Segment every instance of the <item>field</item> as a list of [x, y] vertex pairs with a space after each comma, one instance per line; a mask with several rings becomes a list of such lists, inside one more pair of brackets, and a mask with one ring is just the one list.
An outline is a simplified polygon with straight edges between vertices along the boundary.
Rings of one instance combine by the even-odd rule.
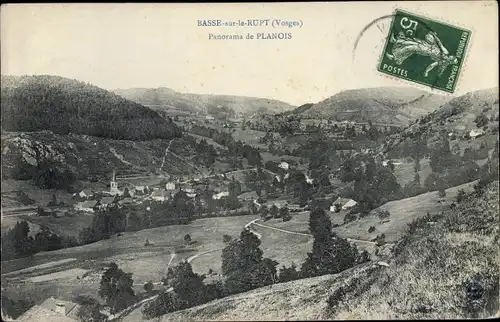
[[[191, 261], [193, 268], [197, 273], [204, 274], [211, 268], [216, 272], [220, 272], [221, 254], [218, 250], [223, 248], [222, 235], [226, 234], [237, 237], [247, 223], [256, 218], [255, 216], [232, 217], [199, 219], [188, 225], [168, 226], [127, 233], [119, 237], [115, 236], [92, 244], [50, 252], [39, 253], [32, 257], [2, 263], [2, 286], [6, 295], [14, 299], [24, 296], [39, 302], [49, 296], [56, 296], [70, 301], [74, 295], [84, 293], [96, 296], [99, 283], [99, 273], [90, 279], [75, 279], [75, 274], [69, 274], [68, 270], [81, 273], [98, 270], [114, 260], [124, 271], [133, 273], [134, 282], [137, 286], [137, 290], [141, 290], [144, 283], [150, 280], [158, 283], [164, 275], [165, 271], [173, 252], [177, 253], [173, 259], [171, 265], [175, 265], [181, 261], [197, 254], [201, 255]], [[185, 246], [183, 240], [185, 234], [191, 234], [192, 245]], [[150, 246], [144, 246], [146, 239], [150, 241]], [[32, 269], [28, 268], [38, 265], [43, 265]], [[26, 268], [29, 270], [14, 271]]]
[[[414, 161], [408, 162], [403, 159], [394, 159], [393, 162], [395, 163], [394, 174], [396, 177], [399, 184], [403, 187], [410, 182], [414, 180], [415, 171], [414, 173]], [[430, 159], [425, 158], [420, 160], [420, 169], [419, 173], [421, 186], [425, 180], [432, 171], [430, 164]]]
[[[10, 192], [22, 191], [25, 193], [39, 205], [45, 205], [52, 200], [52, 195], [55, 194], [57, 198], [58, 202], [71, 203], [71, 194], [65, 192], [60, 190], [50, 189], [41, 189], [36, 186], [29, 181], [25, 181], [9, 179], [2, 179], [1, 184], [2, 195], [3, 194]], [[15, 202], [9, 198], [5, 198], [2, 196], [2, 207], [17, 207], [26, 206], [19, 202]], [[7, 202], [10, 204], [5, 204]]]
[[[407, 225], [417, 218], [425, 216], [427, 212], [431, 213], [435, 213], [447, 210], [456, 197], [457, 193], [460, 189], [471, 190], [473, 182], [450, 188], [446, 190], [446, 196], [440, 201], [436, 191], [426, 193], [413, 197], [395, 201], [388, 202], [372, 212], [368, 216], [333, 229], [341, 236], [349, 236], [352, 238], [367, 240], [374, 238], [379, 234], [384, 233], [386, 242], [393, 242], [399, 240], [405, 232]], [[386, 210], [390, 212], [390, 221], [384, 223], [377, 217], [372, 214], [379, 210]], [[374, 232], [368, 233], [369, 226], [373, 226], [376, 228]]]
[[[336, 223], [340, 226], [332, 228], [338, 235], [344, 238], [348, 238], [369, 241], [376, 237], [378, 234], [385, 233], [387, 242], [396, 242], [404, 233], [408, 224], [415, 219], [426, 214], [428, 212], [433, 213], [449, 209], [449, 206], [453, 201], [459, 189], [470, 190], [473, 183], [467, 183], [459, 186], [450, 188], [446, 190], [446, 195], [441, 202], [437, 202], [442, 198], [437, 197], [437, 192], [430, 192], [410, 198], [389, 202], [376, 209], [372, 213], [382, 210], [388, 210], [391, 214], [390, 221], [384, 223], [374, 215], [371, 214], [358, 220], [343, 225], [343, 218], [346, 214], [345, 210], [339, 213], [329, 213], [332, 223]], [[284, 223], [277, 219], [272, 219], [264, 223], [266, 225], [295, 232], [308, 233], [308, 223], [309, 217], [308, 212], [294, 213], [291, 220]], [[368, 233], [369, 226], [373, 226], [376, 228], [374, 232]]]
[[235, 130], [232, 134], [233, 139], [236, 141], [241, 141], [245, 144], [247, 144], [253, 147], [255, 147], [267, 150], [267, 146], [265, 144], [259, 143], [260, 139], [265, 136], [266, 132], [265, 132], [249, 129], [242, 130], [240, 127], [233, 129]]
[[[39, 226], [44, 226], [48, 227], [51, 231], [61, 236], [72, 236], [78, 239], [79, 233], [82, 229], [90, 227], [92, 223], [93, 218], [93, 214], [78, 213], [80, 214], [74, 214], [67, 216], [63, 216], [56, 218], [52, 216], [19, 216], [19, 220], [25, 220], [29, 223]], [[30, 229], [31, 232], [31, 226]]]
[[[461, 217], [457, 223], [457, 213], [448, 208], [442, 218], [434, 222], [426, 222], [410, 236], [410, 240], [401, 253], [397, 253], [382, 266], [372, 262], [359, 265], [335, 275], [327, 275], [271, 285], [206, 303], [202, 305], [162, 316], [155, 321], [246, 320], [278, 320], [385, 319], [468, 318], [475, 316], [463, 306], [468, 302], [464, 293], [466, 284], [478, 279], [485, 288], [483, 307], [479, 307], [478, 317], [490, 317], [492, 312], [498, 312], [498, 268], [499, 262], [498, 241], [494, 236], [499, 227], [490, 226], [485, 231], [483, 226], [494, 223], [498, 213], [498, 182], [495, 182], [482, 200], [473, 199], [473, 204], [460, 204], [457, 208]], [[124, 321], [142, 321], [141, 308], [137, 308]], [[468, 187], [463, 186], [448, 189], [447, 194], [451, 195], [458, 189]], [[416, 205], [415, 200], [406, 200], [407, 206]], [[470, 211], [470, 207], [488, 210], [476, 212]], [[337, 294], [334, 301], [328, 304], [331, 294]], [[425, 194], [426, 199], [433, 199], [429, 194]]]

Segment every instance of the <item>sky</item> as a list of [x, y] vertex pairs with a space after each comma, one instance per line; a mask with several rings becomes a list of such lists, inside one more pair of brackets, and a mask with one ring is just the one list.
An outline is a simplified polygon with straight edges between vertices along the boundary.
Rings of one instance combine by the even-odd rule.
[[[1, 71], [3, 75], [48, 74], [78, 79], [106, 89], [141, 87], [168, 87], [181, 92], [253, 96], [277, 99], [296, 105], [320, 101], [343, 90], [356, 88], [386, 86], [407, 86], [429, 91], [437, 91], [379, 73], [376, 68], [387, 35], [390, 19], [384, 20], [368, 29], [360, 39], [356, 50], [353, 55], [354, 43], [365, 26], [375, 19], [390, 14], [397, 8], [430, 17], [472, 30], [472, 37], [455, 95], [459, 95], [473, 90], [498, 86], [498, 14], [496, 1], [445, 1], [439, 2], [270, 3], [208, 4], [50, 4], [1, 5]], [[302, 27], [200, 27], [197, 20], [220, 19], [227, 21], [254, 19], [276, 19], [299, 22]], [[275, 32], [291, 33], [292, 39], [276, 40], [210, 40], [208, 35], [240, 35]]]

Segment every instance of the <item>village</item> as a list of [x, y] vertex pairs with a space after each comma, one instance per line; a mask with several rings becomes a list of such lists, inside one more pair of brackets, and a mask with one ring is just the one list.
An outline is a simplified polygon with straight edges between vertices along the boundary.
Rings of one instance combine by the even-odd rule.
[[[67, 212], [73, 211], [79, 213], [93, 214], [99, 211], [133, 205], [144, 205], [144, 210], [148, 211], [150, 203], [163, 203], [173, 199], [176, 193], [183, 192], [190, 200], [206, 205], [207, 194], [213, 200], [222, 200], [230, 196], [229, 185], [233, 182], [239, 182], [229, 174], [220, 174], [204, 178], [195, 178], [183, 181], [179, 178], [162, 177], [159, 183], [151, 186], [143, 185], [134, 185], [127, 181], [122, 181], [122, 187], [114, 171], [107, 190], [97, 191], [87, 188], [73, 194], [72, 199], [74, 203], [69, 207], [58, 207], [57, 201], [45, 207], [39, 207], [38, 215], [52, 215], [56, 217], [63, 215]], [[258, 210], [263, 206], [271, 207], [275, 206], [279, 209], [286, 208], [293, 212], [307, 210], [307, 206], [301, 206], [279, 196], [272, 198], [265, 190], [257, 192], [248, 188], [244, 192], [240, 190], [237, 198], [244, 208], [250, 204]], [[329, 208], [331, 212], [337, 212], [341, 210], [348, 210], [358, 203], [350, 198], [339, 198], [332, 202]], [[283, 160], [278, 167], [283, 170], [281, 175], [275, 173], [272, 179], [278, 182], [286, 181], [290, 175], [291, 165]], [[313, 184], [314, 180], [306, 175], [307, 184]], [[331, 195], [327, 195], [322, 199], [328, 199]]]

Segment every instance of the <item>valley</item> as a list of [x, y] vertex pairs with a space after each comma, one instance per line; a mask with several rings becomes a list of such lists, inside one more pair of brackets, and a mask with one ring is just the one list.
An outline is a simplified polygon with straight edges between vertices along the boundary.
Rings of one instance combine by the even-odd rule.
[[[142, 126], [158, 130], [121, 135], [122, 127], [111, 127], [112, 131], [93, 132], [83, 126], [73, 133], [34, 117], [30, 126], [16, 125], [8, 111], [2, 111], [2, 118], [14, 122], [2, 131], [2, 294], [13, 303], [28, 303], [23, 311], [9, 310], [20, 316], [28, 309], [42, 305], [48, 297], [71, 302], [83, 295], [98, 300], [100, 312], [110, 320], [136, 321], [147, 319], [146, 312], [162, 319], [247, 319], [259, 308], [259, 319], [325, 318], [324, 306], [333, 291], [355, 276], [370, 280], [394, 259], [414, 223], [453, 211], [464, 194], [473, 194], [477, 186], [498, 176], [498, 99], [490, 90], [474, 92], [451, 100], [413, 90], [378, 88], [341, 92], [324, 101], [295, 109], [285, 103], [263, 99], [181, 94], [168, 89], [115, 90], [124, 99], [109, 93], [97, 97], [147, 111]], [[271, 279], [243, 290], [229, 291], [231, 279], [246, 273], [228, 273], [228, 267], [238, 246], [242, 251], [255, 246], [263, 270], [270, 269]], [[158, 313], [159, 303], [169, 296], [183, 296], [176, 287], [178, 270], [187, 265], [193, 278], [201, 278], [201, 288], [213, 287], [218, 293], [201, 304]], [[101, 296], [101, 281], [112, 265], [116, 265], [122, 273], [130, 277], [130, 290], [135, 296], [115, 310]], [[326, 245], [318, 248], [320, 228], [315, 227], [314, 215], [324, 221], [319, 227], [331, 227], [328, 237], [345, 253], [336, 262], [351, 258], [347, 266], [334, 270], [329, 266], [318, 272], [312, 271], [311, 264]], [[72, 84], [90, 98], [101, 89], [87, 87], [72, 80], [49, 79], [32, 79], [38, 88]], [[9, 78], [6, 89], [8, 104], [18, 104], [24, 96], [23, 83]], [[105, 119], [116, 120], [115, 110], [103, 111]], [[73, 115], [76, 111], [62, 106], [63, 113]], [[284, 295], [295, 299], [287, 304], [281, 303]]]

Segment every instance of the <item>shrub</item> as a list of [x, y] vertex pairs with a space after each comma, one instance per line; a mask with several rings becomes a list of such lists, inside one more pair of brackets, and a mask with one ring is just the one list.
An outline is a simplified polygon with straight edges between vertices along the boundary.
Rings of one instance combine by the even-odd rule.
[[376, 246], [381, 246], [385, 244], [386, 244], [385, 238], [385, 234], [383, 233], [379, 235], [377, 235], [376, 239], [375, 237]]
[[184, 237], [184, 241], [187, 245], [188, 244], [191, 242], [191, 236], [188, 234], [187, 233]]
[[475, 122], [477, 127], [480, 128], [488, 124], [489, 120], [487, 116], [483, 114], [481, 114], [477, 116], [474, 121]]
[[284, 266], [279, 270], [279, 282], [286, 282], [298, 279], [300, 276], [299, 277], [299, 272], [297, 271], [295, 263], [292, 263], [290, 267], [288, 268]]
[[390, 217], [391, 216], [390, 212], [386, 210], [381, 210], [383, 211], [379, 211], [377, 214], [379, 218], [379, 219], [383, 220]]
[[375, 226], [370, 226], [368, 230], [368, 233], [373, 233], [371, 232], [375, 231]]
[[438, 192], [438, 196], [441, 198], [444, 198], [446, 195], [446, 190], [444, 188], [440, 188]]
[[368, 251], [365, 250], [359, 254], [358, 255], [356, 262], [357, 264], [361, 264], [370, 261], [370, 253], [369, 255]]
[[329, 312], [329, 313], [334, 314], [336, 311], [338, 306], [345, 298], [347, 294], [355, 290], [358, 284], [358, 280], [354, 278], [349, 285], [343, 285], [339, 287], [328, 297], [327, 302], [327, 308]]
[[347, 213], [344, 217], [344, 223], [347, 223], [357, 220], [357, 215], [354, 213]]
[[147, 303], [142, 312], [144, 318], [149, 319], [155, 318], [163, 315], [180, 309], [181, 305], [176, 295], [171, 292], [164, 292], [159, 295], [154, 301]]
[[457, 194], [456, 197], [456, 203], [460, 203], [464, 201], [467, 197], [467, 193], [462, 189], [460, 189]]
[[230, 235], [224, 234], [223, 237], [223, 242], [227, 244], [227, 243], [231, 242], [232, 238]]
[[149, 294], [151, 294], [153, 290], [154, 286], [152, 281], [148, 281], [148, 282], [144, 284], [144, 290]]

